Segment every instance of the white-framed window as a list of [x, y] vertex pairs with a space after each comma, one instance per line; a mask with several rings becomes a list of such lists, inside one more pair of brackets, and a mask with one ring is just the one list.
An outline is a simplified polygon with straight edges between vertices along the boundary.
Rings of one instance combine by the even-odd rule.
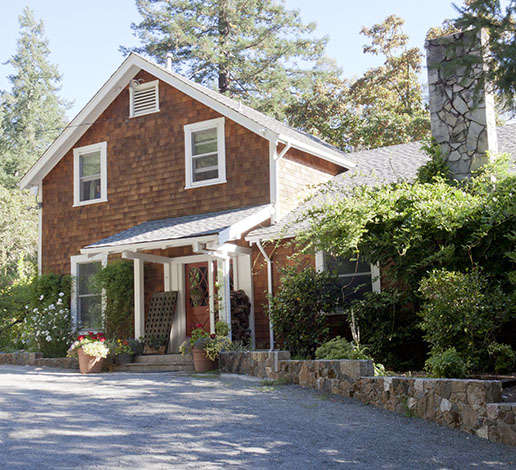
[[192, 188], [222, 183], [226, 183], [224, 118], [217, 118], [215, 119], [184, 125], [185, 139], [185, 148], [186, 188]]
[[136, 84], [132, 82], [129, 88], [129, 112], [130, 118], [136, 117], [156, 112], [159, 112], [159, 80], [152, 81], [140, 84]]
[[88, 255], [71, 256], [71, 273], [73, 280], [72, 288], [71, 311], [73, 328], [82, 331], [101, 331], [103, 328], [104, 297], [103, 292], [96, 291], [91, 281], [94, 274], [107, 264], [107, 255], [99, 255], [92, 257], [88, 257]]
[[344, 302], [346, 304], [362, 298], [365, 292], [380, 292], [381, 288], [380, 279], [380, 273], [378, 265], [364, 262], [360, 260], [348, 260], [341, 258], [331, 256], [321, 251], [316, 253], [316, 269], [320, 271], [329, 271], [334, 273], [338, 276]]
[[94, 144], [73, 149], [74, 161], [74, 206], [78, 206], [107, 201], [107, 142], [103, 142]]

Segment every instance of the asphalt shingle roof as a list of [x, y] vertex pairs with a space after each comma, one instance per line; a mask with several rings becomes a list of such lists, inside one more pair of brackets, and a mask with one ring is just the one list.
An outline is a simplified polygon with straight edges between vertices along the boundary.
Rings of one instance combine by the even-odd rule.
[[306, 132], [291, 127], [274, 118], [252, 108], [235, 99], [229, 97], [204, 86], [149, 60], [149, 59], [143, 56], [136, 54], [144, 60], [162, 69], [179, 80], [222, 104], [243, 115], [260, 125], [274, 132], [297, 139], [298, 141], [318, 147], [329, 149], [340, 154], [345, 158], [350, 154]]
[[[361, 185], [374, 186], [381, 184], [386, 184], [402, 180], [414, 180], [417, 174], [417, 170], [429, 160], [429, 156], [422, 150], [420, 142], [402, 144], [349, 153], [347, 157], [356, 163], [355, 167], [332, 178], [333, 187], [330, 191], [323, 193], [317, 193], [310, 199], [299, 206], [274, 225], [258, 228], [249, 233], [246, 238], [267, 240], [294, 234], [302, 230], [309, 222], [301, 220], [303, 213], [311, 207], [321, 204], [329, 198], [336, 198], [344, 196], [350, 188]], [[497, 128], [498, 148], [499, 153], [509, 153], [512, 161], [516, 163], [516, 122]]]
[[132, 244], [197, 237], [206, 235], [217, 234], [235, 223], [255, 214], [266, 207], [268, 205], [261, 205], [222, 211], [199, 214], [195, 215], [149, 221], [145, 222], [103, 239], [86, 247], [87, 248], [116, 247]]

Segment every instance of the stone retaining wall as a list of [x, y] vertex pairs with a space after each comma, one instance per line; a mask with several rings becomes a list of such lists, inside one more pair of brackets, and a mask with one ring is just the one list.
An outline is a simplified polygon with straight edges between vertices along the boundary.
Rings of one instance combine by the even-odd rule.
[[501, 403], [502, 381], [486, 380], [416, 378], [412, 377], [374, 377], [373, 361], [361, 360], [322, 360], [304, 361], [290, 360], [290, 354], [286, 351], [222, 352], [219, 363], [221, 371], [252, 375], [264, 378], [282, 380], [320, 391], [357, 399], [366, 404], [370, 404], [406, 415], [418, 417], [471, 433], [483, 438], [516, 446], [516, 403]]
[[58, 358], [43, 358], [40, 353], [21, 351], [16, 351], [11, 353], [0, 353], [0, 365], [27, 365], [43, 367], [49, 367], [71, 369], [77, 369], [79, 368], [77, 359], [68, 357]]

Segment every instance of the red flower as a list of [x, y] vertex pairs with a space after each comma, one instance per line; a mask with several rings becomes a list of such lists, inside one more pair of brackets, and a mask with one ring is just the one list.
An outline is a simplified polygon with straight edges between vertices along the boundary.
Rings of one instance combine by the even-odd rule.
[[197, 328], [202, 328], [202, 324], [198, 323], [194, 326]]
[[128, 341], [126, 340], [124, 340], [123, 343], [124, 345], [128, 345]]
[[100, 342], [104, 342], [105, 341], [105, 337], [104, 339], [103, 337], [99, 339]]
[[84, 335], [79, 335], [77, 339], [79, 340], [77, 341], [82, 341], [85, 337]]
[[216, 337], [216, 334], [212, 334], [214, 333], [210, 334], [210, 338], [213, 339], [217, 338]]

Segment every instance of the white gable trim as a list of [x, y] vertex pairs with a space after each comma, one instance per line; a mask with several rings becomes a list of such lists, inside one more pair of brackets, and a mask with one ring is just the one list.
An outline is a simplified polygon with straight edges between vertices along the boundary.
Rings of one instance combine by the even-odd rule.
[[[240, 112], [229, 107], [213, 98], [190, 84], [188, 79], [176, 75], [135, 53], [131, 53], [94, 96], [69, 124], [19, 182], [19, 186], [24, 189], [39, 185], [42, 180], [96, 120], [109, 105], [129, 83], [132, 78], [141, 70], [145, 70], [157, 78], [230, 119], [268, 140], [279, 139], [279, 134], [257, 123]], [[348, 168], [354, 167], [355, 163], [342, 156], [339, 152], [328, 149], [322, 149], [300, 142], [290, 136], [284, 139], [295, 148], [307, 151], [323, 159], [328, 160]]]

